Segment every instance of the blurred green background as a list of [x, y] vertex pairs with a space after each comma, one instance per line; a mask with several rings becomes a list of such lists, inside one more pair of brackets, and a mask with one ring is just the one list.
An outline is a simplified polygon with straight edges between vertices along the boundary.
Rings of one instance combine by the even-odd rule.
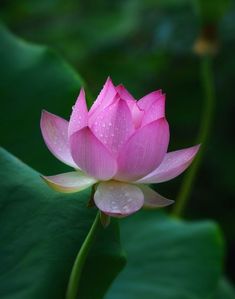
[[[54, 49], [78, 71], [82, 78], [75, 80], [85, 81], [90, 100], [96, 97], [108, 75], [110, 75], [116, 84], [123, 83], [137, 99], [154, 89], [163, 89], [167, 96], [167, 115], [171, 128], [170, 150], [191, 146], [196, 143], [205, 103], [200, 65], [201, 56], [192, 51], [196, 41], [204, 28], [212, 28], [212, 42], [216, 40], [217, 50], [213, 57], [213, 73], [216, 95], [215, 110], [209, 139], [205, 152], [184, 217], [190, 219], [200, 219], [211, 218], [219, 223], [225, 235], [227, 245], [226, 274], [235, 284], [235, 150], [234, 131], [235, 95], [234, 91], [235, 69], [235, 1], [148, 0], [98, 0], [94, 1], [56, 0], [19, 0], [7, 1], [0, 1], [0, 19], [13, 33], [30, 42], [47, 45]], [[22, 148], [13, 142], [14, 134], [3, 137], [3, 146], [39, 171], [45, 173], [52, 174], [63, 167], [49, 155], [37, 131], [37, 140], [32, 139], [48, 159], [54, 161], [50, 163], [39, 163], [39, 156], [24, 156]], [[43, 94], [38, 94], [47, 109], [68, 119], [71, 105], [79, 91], [75, 83], [71, 82], [71, 98], [62, 104], [64, 108], [60, 108], [64, 95], [50, 94], [59, 102], [47, 104]], [[183, 179], [183, 175], [173, 181], [155, 186], [159, 192], [169, 198], [175, 199]], [[12, 103], [11, 112], [3, 117], [11, 119], [11, 115], [16, 113], [21, 102], [17, 97], [17, 82], [15, 82], [15, 89], [16, 104]], [[19, 119], [19, 126], [9, 131], [20, 130], [23, 120]], [[5, 73], [0, 71], [2, 83], [5, 79]], [[52, 74], [46, 74], [49, 85]], [[8, 126], [15, 125], [11, 120]], [[36, 121], [39, 123], [40, 112]], [[45, 79], [38, 76], [38, 80]], [[34, 100], [32, 95], [32, 106]]]

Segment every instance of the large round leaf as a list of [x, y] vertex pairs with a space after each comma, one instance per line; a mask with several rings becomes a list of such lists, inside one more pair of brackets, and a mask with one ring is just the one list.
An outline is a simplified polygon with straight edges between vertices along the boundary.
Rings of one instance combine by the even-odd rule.
[[[0, 186], [1, 190], [0, 207], [0, 238], [1, 242], [0, 251], [0, 299], [64, 299], [68, 280], [75, 257], [83, 242], [95, 217], [95, 210], [85, 207], [90, 194], [90, 190], [70, 195], [62, 195], [53, 191], [42, 181], [39, 174], [3, 150], [0, 150]], [[124, 265], [125, 261], [120, 245], [118, 227], [115, 222], [105, 230], [100, 226], [98, 235], [85, 265], [79, 290], [79, 299], [97, 299], [102, 298], [104, 293], [111, 282]]]
[[216, 290], [222, 265], [223, 247], [220, 233], [216, 225], [211, 222], [187, 222], [171, 218], [165, 214], [154, 211], [143, 211], [123, 221], [121, 225], [121, 229], [123, 245], [127, 250], [128, 258], [127, 266], [114, 283], [107, 295], [106, 299], [154, 299], [158, 298], [163, 299], [208, 299]]
[[217, 292], [214, 298], [212, 299], [235, 299], [235, 290], [233, 285], [224, 277], [222, 279], [221, 277], [219, 284]]
[[69, 117], [81, 85], [81, 80], [74, 70], [52, 51], [46, 47], [38, 46], [28, 43], [14, 36], [0, 25], [0, 39], [1, 43], [0, 50], [0, 96], [1, 100], [0, 119], [0, 126], [1, 144], [28, 164], [38, 170], [48, 174], [53, 172], [64, 169], [64, 165], [56, 160], [52, 156], [45, 146], [41, 135], [39, 126], [41, 110], [44, 109], [64, 117]]

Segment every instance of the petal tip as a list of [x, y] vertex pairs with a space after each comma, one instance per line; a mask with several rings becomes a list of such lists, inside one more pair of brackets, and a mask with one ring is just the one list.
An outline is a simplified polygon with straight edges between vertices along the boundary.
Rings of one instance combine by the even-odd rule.
[[82, 98], [80, 97], [85, 97], [85, 90], [82, 86], [81, 88], [77, 99]]
[[113, 82], [111, 76], [108, 76], [106, 80], [107, 85], [108, 84], [112, 84], [113, 86]]
[[41, 179], [51, 188], [57, 191], [59, 190], [55, 187], [55, 183], [54, 185], [53, 183], [49, 178], [49, 177], [42, 175], [40, 175]]
[[40, 175], [41, 178], [46, 182], [49, 187], [56, 191], [63, 193], [73, 193], [81, 191], [91, 186], [97, 182], [94, 178], [86, 176], [86, 175], [81, 172], [74, 171], [74, 172], [65, 173], [52, 176], [46, 176]]
[[151, 210], [156, 209], [164, 208], [169, 206], [175, 203], [175, 201], [173, 200], [168, 199], [164, 199], [164, 202], [156, 204], [152, 204], [146, 203], [144, 204], [144, 208], [147, 209]]
[[158, 193], [156, 191], [145, 185], [140, 187], [144, 195], [144, 207], [150, 209], [161, 208], [166, 207], [174, 203], [174, 200], [171, 200], [164, 197]]
[[196, 154], [197, 153], [202, 145], [203, 144], [198, 144], [194, 146], [195, 150]]
[[45, 117], [51, 114], [51, 113], [44, 109], [42, 109], [41, 112], [41, 121], [43, 121]]
[[199, 151], [201, 146], [201, 144], [198, 144], [189, 148], [188, 149], [190, 157], [189, 161], [191, 161], [191, 163]]

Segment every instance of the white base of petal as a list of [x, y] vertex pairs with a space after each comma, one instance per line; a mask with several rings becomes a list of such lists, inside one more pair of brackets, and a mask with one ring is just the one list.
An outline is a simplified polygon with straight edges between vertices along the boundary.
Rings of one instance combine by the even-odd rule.
[[57, 175], [53, 176], [42, 176], [42, 177], [49, 186], [53, 189], [59, 192], [66, 193], [72, 193], [80, 191], [85, 189], [91, 186], [97, 182], [94, 178], [90, 177], [79, 171], [73, 171], [75, 172], [70, 172]]
[[142, 185], [140, 187], [143, 192], [144, 196], [144, 207], [153, 209], [154, 208], [160, 208], [168, 206], [174, 203], [174, 201], [166, 198], [162, 196], [150, 188], [150, 187]]
[[97, 207], [104, 213], [110, 216], [117, 217], [124, 217], [129, 215], [139, 210], [143, 206], [144, 202], [144, 196], [142, 191], [135, 185], [121, 182], [113, 181], [103, 182], [99, 184], [96, 191], [94, 195], [94, 200]]

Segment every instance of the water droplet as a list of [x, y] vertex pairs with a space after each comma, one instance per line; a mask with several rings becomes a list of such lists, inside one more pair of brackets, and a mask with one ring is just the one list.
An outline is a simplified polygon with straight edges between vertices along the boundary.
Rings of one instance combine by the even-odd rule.
[[127, 205], [124, 205], [123, 208], [124, 211], [128, 211], [129, 209]]

